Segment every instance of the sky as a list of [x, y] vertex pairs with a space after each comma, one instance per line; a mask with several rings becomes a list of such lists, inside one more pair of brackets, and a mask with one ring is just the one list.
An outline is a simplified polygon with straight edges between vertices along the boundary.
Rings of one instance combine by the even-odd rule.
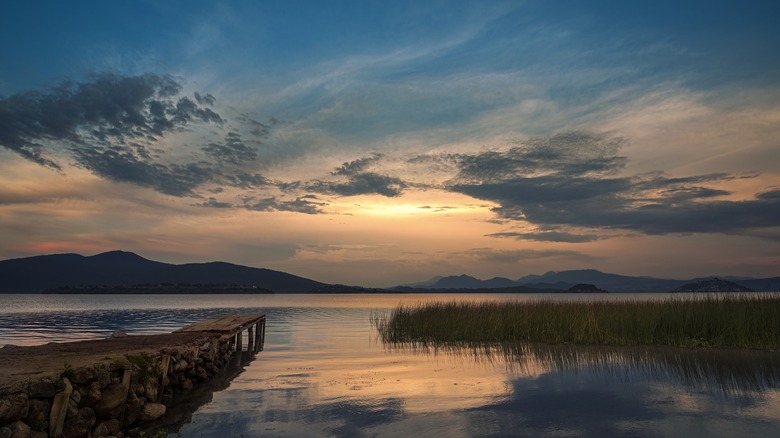
[[614, 273], [685, 279], [707, 275], [780, 276], [780, 34], [778, 1], [690, 1], [187, 1], [29, 1], [0, 3], [0, 209], [0, 259], [55, 253], [93, 254], [119, 249], [169, 263], [223, 261], [279, 270], [325, 282], [380, 287], [423, 281], [436, 275], [515, 278], [549, 271], [592, 268]]

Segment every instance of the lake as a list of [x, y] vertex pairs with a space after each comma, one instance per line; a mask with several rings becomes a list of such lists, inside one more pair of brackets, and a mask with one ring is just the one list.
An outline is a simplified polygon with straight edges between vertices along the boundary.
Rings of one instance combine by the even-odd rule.
[[198, 398], [196, 412], [178, 417], [167, 427], [171, 437], [342, 436], [578, 436], [680, 436], [777, 436], [780, 426], [780, 356], [778, 352], [702, 351], [680, 349], [549, 346], [540, 345], [484, 348], [383, 345], [371, 323], [371, 318], [396, 306], [436, 300], [522, 300], [542, 297], [553, 299], [655, 299], [669, 294], [547, 295], [413, 295], [247, 295], [209, 296], [0, 295], [0, 344], [32, 345], [50, 342], [108, 337], [116, 329], [132, 334], [162, 333], [228, 312], [260, 312], [268, 314], [265, 348], [253, 358], [246, 355], [229, 382]]

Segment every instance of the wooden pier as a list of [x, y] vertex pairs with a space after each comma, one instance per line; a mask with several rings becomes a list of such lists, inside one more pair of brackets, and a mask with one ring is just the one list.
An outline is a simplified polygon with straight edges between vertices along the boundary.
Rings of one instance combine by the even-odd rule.
[[[263, 350], [266, 320], [265, 314], [245, 314], [235, 313], [196, 323], [167, 334], [149, 335], [117, 335], [104, 339], [57, 343], [25, 347], [8, 345], [0, 350], [0, 408], [17, 405], [18, 409], [0, 409], [0, 428], [28, 431], [45, 423], [48, 427], [48, 436], [54, 438], [84, 436], [80, 428], [86, 428], [87, 434], [97, 425], [94, 434], [107, 432], [107, 422], [125, 431], [153, 421], [166, 413], [166, 402], [175, 392], [192, 390], [194, 384], [212, 379], [226, 366], [237, 359], [254, 358], [255, 353]], [[32, 424], [26, 416], [32, 399], [48, 406]], [[72, 397], [76, 390], [80, 394], [99, 394], [91, 398]], [[74, 408], [78, 415], [71, 413]]]
[[243, 332], [248, 332], [248, 341], [247, 346], [251, 351], [258, 352], [264, 348], [266, 314], [226, 314], [221, 317], [203, 321], [187, 326], [168, 334], [144, 335], [133, 335], [81, 341], [50, 343], [42, 345], [21, 347], [10, 345], [0, 349], [0, 394], [27, 380], [59, 375], [62, 371], [65, 363], [74, 368], [93, 365], [98, 362], [107, 362], [113, 357], [144, 352], [156, 352], [164, 348], [185, 345], [205, 336], [221, 338], [231, 337], [228, 341], [235, 350], [239, 350], [238, 346], [243, 346]]
[[194, 332], [219, 334], [223, 336], [233, 336], [232, 343], [238, 351], [243, 350], [243, 334], [245, 330], [248, 335], [247, 350], [257, 352], [262, 351], [264, 343], [265, 335], [266, 318], [265, 314], [237, 314], [227, 314], [217, 318], [199, 322], [175, 331], [173, 333], [196, 333]]

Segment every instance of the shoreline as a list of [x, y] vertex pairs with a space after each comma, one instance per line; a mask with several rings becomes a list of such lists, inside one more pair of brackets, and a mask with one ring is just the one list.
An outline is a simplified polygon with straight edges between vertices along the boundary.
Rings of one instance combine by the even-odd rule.
[[[263, 349], [265, 316], [233, 314], [198, 323], [167, 334], [134, 336], [115, 333], [115, 338], [57, 343], [23, 347], [7, 345], [0, 350], [0, 429], [10, 429], [12, 436], [47, 437], [113, 436], [118, 438], [135, 436], [164, 416], [172, 400], [181, 403], [182, 397], [174, 398], [174, 394], [186, 393], [220, 375], [232, 360], [247, 353], [253, 355]], [[243, 350], [245, 337], [247, 350]]]

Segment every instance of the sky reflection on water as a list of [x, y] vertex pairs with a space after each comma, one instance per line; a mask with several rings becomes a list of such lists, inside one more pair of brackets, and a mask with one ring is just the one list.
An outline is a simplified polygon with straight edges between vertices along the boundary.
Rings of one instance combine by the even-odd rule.
[[[371, 324], [371, 314], [420, 297], [292, 296], [288, 297], [195, 298], [185, 303], [176, 298], [150, 297], [145, 304], [129, 299], [112, 308], [105, 304], [65, 302], [67, 310], [33, 309], [17, 304], [13, 311], [0, 312], [0, 343], [30, 339], [38, 343], [62, 334], [37, 332], [44, 326], [67, 331], [71, 337], [99, 335], [116, 328], [130, 333], [171, 330], [164, 324], [179, 326], [229, 311], [261, 311], [268, 314], [265, 350], [234, 370], [227, 388], [201, 395], [193, 415], [181, 414], [167, 427], [173, 437], [339, 436], [352, 437], [375, 436], [680, 436], [774, 436], [780, 428], [780, 357], [777, 352], [705, 351], [678, 349], [581, 347], [532, 345], [505, 347], [383, 345]], [[445, 299], [470, 299], [465, 295]]]
[[[510, 356], [494, 356], [491, 361], [475, 360], [471, 354], [432, 354], [402, 350], [370, 357], [336, 357], [325, 354], [286, 358], [264, 352], [224, 393], [216, 394], [214, 403], [197, 413], [182, 430], [182, 436], [216, 436], [227, 427], [233, 436], [546, 436], [768, 436], [779, 427], [777, 373], [767, 376], [757, 375], [738, 365], [718, 377], [705, 374], [717, 367], [685, 360], [669, 363], [667, 355], [646, 366], [620, 360], [614, 355], [595, 356], [598, 360], [573, 363], [570, 354], [553, 349], [523, 357], [519, 363], [505, 362]], [[676, 376], [706, 375], [718, 382], [717, 387], [704, 387]]]

